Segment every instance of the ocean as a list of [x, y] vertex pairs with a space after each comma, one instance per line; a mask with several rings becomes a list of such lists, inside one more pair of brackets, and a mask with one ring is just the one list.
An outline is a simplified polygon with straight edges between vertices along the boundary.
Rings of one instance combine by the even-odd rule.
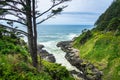
[[65, 55], [66, 53], [61, 50], [61, 49], [56, 46], [57, 43], [61, 41], [71, 40], [75, 37], [79, 36], [81, 34], [82, 30], [87, 29], [92, 29], [93, 27], [93, 25], [39, 25], [37, 29], [38, 35], [38, 44], [42, 44], [46, 47], [43, 48], [48, 51], [50, 53], [54, 55], [56, 59], [56, 63], [58, 63], [62, 65], [63, 66], [64, 66], [69, 70], [74, 70], [75, 68], [74, 66], [70, 66], [72, 65], [65, 59]]

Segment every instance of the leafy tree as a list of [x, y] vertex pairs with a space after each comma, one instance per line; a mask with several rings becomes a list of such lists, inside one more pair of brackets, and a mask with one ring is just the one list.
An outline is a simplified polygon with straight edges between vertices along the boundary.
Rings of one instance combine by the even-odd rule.
[[90, 38], [92, 37], [92, 34], [90, 30], [85, 29], [85, 30], [82, 31], [82, 33], [79, 43], [82, 45]]
[[[43, 12], [40, 12], [37, 10], [37, 6], [39, 5], [35, 4], [39, 1], [37, 0], [0, 0], [0, 20], [6, 21], [10, 21], [8, 22], [10, 26], [6, 26], [6, 25], [4, 26], [10, 29], [11, 26], [13, 26], [12, 23], [18, 23], [23, 25], [27, 27], [27, 32], [22, 31], [22, 32], [27, 34], [28, 39], [28, 43], [29, 49], [31, 55], [33, 66], [37, 68], [38, 67], [37, 52], [37, 25], [42, 23], [52, 17], [58, 14], [62, 11], [64, 11], [62, 10], [68, 6], [63, 6], [59, 5], [65, 2], [69, 1], [71, 0], [51, 0], [52, 4], [52, 6]], [[15, 17], [14, 19], [10, 18], [9, 18], [5, 15], [11, 15]], [[40, 21], [40, 18], [45, 15], [46, 14], [48, 15], [43, 19]], [[3, 24], [0, 24], [1, 25], [3, 26]]]
[[110, 6], [99, 18], [96, 22], [95, 25], [97, 26], [96, 29], [101, 30], [105, 30], [109, 24], [110, 22], [111, 24], [111, 20], [116, 17], [120, 18], [120, 0], [114, 0]]
[[115, 17], [116, 18], [113, 18], [110, 22], [107, 27], [107, 30], [112, 31], [116, 31], [120, 25], [120, 19]]

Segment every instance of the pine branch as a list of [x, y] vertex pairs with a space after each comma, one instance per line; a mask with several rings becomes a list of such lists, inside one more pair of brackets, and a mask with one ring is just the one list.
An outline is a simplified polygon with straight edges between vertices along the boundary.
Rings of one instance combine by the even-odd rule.
[[14, 31], [21, 32], [19, 33], [26, 35], [24, 36], [28, 36], [28, 33], [24, 31], [14, 28], [1, 24], [0, 23], [0, 27], [7, 28]]
[[55, 7], [59, 5], [65, 1], [60, 1], [60, 2], [55, 4], [55, 1], [53, 1], [53, 5], [48, 9], [36, 17], [37, 18], [38, 18], [45, 14]]
[[[9, 11], [20, 12], [21, 14], [21, 11], [17, 9], [7, 8], [0, 8], [2, 10]], [[22, 14], [25, 14], [24, 10], [23, 12], [22, 10]]]
[[[46, 18], [41, 21], [37, 23], [37, 25], [42, 23], [47, 20], [56, 15], [60, 13], [61, 12], [56, 12], [58, 13], [53, 14], [55, 13], [51, 13], [51, 14], [46, 17], [48, 18]], [[63, 9], [67, 7], [68, 6], [64, 6], [60, 9]]]
[[57, 14], [52, 14], [48, 16], [48, 17], [37, 23], [37, 25], [42, 23], [47, 20], [56, 15]]
[[[7, 0], [7, 3], [14, 3], [21, 4], [23, 3], [15, 0]], [[0, 2], [6, 3], [6, 1], [2, 1]]]
[[12, 7], [10, 8], [14, 8], [10, 10], [16, 10], [24, 14], [27, 14], [25, 12], [21, 10], [17, 7], [13, 5], [7, 3], [7, 6]]
[[15, 22], [26, 26], [26, 24], [16, 20], [8, 19], [4, 18], [0, 18], [0, 20], [9, 21]]
[[8, 12], [6, 13], [14, 16], [24, 21], [25, 23], [26, 20], [22, 17], [21, 17], [17, 14], [15, 14], [11, 12]]

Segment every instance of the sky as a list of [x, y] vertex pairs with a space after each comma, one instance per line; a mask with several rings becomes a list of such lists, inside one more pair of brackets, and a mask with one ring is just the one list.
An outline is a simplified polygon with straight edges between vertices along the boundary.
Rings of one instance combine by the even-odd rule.
[[[62, 5], [68, 5], [68, 7], [64, 9], [64, 11], [60, 14], [48, 20], [41, 24], [57, 24], [55, 25], [59, 24], [64, 25], [64, 24], [75, 25], [79, 25], [83, 24], [86, 25], [84, 24], [89, 25], [93, 25], [98, 18], [111, 4], [113, 0], [73, 0], [69, 2], [68, 2]], [[39, 1], [38, 4], [38, 8], [40, 11], [41, 12], [42, 12], [51, 6], [51, 2], [50, 1], [52, 0], [40, 0], [42, 1], [37, 0]]]

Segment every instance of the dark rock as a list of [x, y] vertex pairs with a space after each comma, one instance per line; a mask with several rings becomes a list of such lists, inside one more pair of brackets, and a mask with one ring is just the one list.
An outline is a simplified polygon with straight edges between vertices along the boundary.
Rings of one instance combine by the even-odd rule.
[[84, 80], [85, 77], [83, 76], [85, 75], [80, 72], [75, 71], [77, 70], [73, 70], [69, 72], [71, 73], [70, 74], [76, 75], [78, 78], [77, 80]]
[[44, 59], [50, 62], [55, 62], [56, 61], [54, 56], [52, 55], [54, 54], [50, 54]]
[[[100, 71], [96, 68], [95, 67], [94, 65], [90, 63], [80, 59], [79, 56], [79, 51], [73, 48], [72, 47], [71, 43], [72, 45], [72, 41], [62, 41], [58, 43], [57, 46], [58, 47], [60, 47], [62, 51], [63, 50], [65, 52], [66, 52], [65, 58], [71, 63], [71, 65], [75, 66], [75, 67], [81, 71], [82, 71], [83, 74], [80, 73], [75, 71], [71, 71], [71, 73], [79, 75], [77, 76], [83, 78], [86, 80], [101, 80], [102, 72]], [[88, 72], [89, 71], [91, 72]]]
[[42, 49], [38, 52], [42, 55], [40, 56], [45, 55], [45, 56], [50, 55], [48, 54], [50, 53], [45, 50]]
[[44, 48], [44, 45], [40, 44], [37, 45], [37, 50], [42, 50], [40, 49]]
[[71, 74], [77, 74], [79, 73], [75, 70], [70, 71]]
[[48, 51], [41, 49], [44, 48], [44, 45], [38, 45], [37, 48], [38, 51], [37, 52], [41, 57], [41, 58], [50, 62], [54, 62], [52, 63], [56, 62], [56, 60], [54, 56], [52, 55], [54, 54], [50, 54]]
[[57, 46], [58, 47], [65, 46], [69, 45], [72, 41], [62, 41], [58, 43]]

